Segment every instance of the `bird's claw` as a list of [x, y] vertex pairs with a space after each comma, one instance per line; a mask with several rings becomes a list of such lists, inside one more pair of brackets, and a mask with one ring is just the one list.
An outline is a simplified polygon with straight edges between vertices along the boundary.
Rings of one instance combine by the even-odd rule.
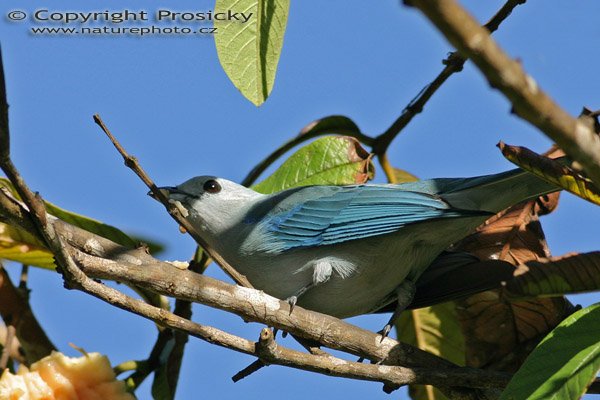
[[296, 297], [298, 296], [290, 296], [287, 300], [288, 303], [290, 307], [289, 315], [291, 315], [292, 312], [296, 304], [298, 298]]
[[380, 342], [384, 342], [383, 341], [389, 334], [392, 328], [392, 326], [389, 322], [388, 324], [386, 324], [382, 330], [378, 332], [382, 337], [381, 338]]

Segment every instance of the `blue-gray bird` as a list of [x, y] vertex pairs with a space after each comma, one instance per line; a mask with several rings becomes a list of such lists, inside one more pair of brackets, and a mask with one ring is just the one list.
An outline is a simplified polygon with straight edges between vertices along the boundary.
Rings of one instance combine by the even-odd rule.
[[187, 218], [201, 236], [256, 288], [290, 303], [340, 318], [373, 312], [397, 302], [396, 310], [382, 332], [386, 336], [398, 314], [410, 304], [415, 293], [415, 283], [433, 261], [452, 244], [462, 239], [491, 216], [516, 203], [558, 190], [557, 187], [519, 169], [498, 174], [469, 178], [450, 178], [426, 180], [400, 184], [373, 184], [342, 186], [310, 186], [295, 188], [269, 195], [261, 194], [228, 180], [211, 176], [195, 177], [175, 187], [163, 187], [170, 199], [179, 202], [187, 211]]

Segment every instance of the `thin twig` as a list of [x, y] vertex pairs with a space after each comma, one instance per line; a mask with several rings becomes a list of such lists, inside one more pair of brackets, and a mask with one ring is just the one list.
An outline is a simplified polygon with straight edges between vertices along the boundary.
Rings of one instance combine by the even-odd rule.
[[146, 185], [150, 189], [154, 195], [165, 207], [178, 224], [184, 228], [194, 239], [210, 256], [234, 281], [243, 286], [252, 287], [252, 286], [245, 276], [236, 271], [223, 257], [214, 250], [184, 217], [180, 212], [159, 189], [141, 167], [136, 158], [128, 154], [106, 126], [99, 115], [97, 114], [93, 116], [94, 121], [104, 132], [124, 159], [125, 165], [131, 169]]
[[237, 373], [231, 378], [233, 382], [237, 382], [247, 377], [268, 365], [259, 359], [258, 359]]
[[513, 10], [518, 6], [526, 3], [527, 0], [508, 0], [488, 22], [483, 25], [490, 33], [494, 33], [499, 27], [502, 22], [511, 15]]
[[480, 26], [474, 18], [454, 0], [412, 0], [411, 4], [421, 10], [430, 20], [462, 54], [470, 58], [488, 80], [491, 86], [501, 91], [511, 102], [515, 113], [535, 126], [558, 144], [570, 157], [581, 163], [589, 177], [596, 183], [600, 182], [600, 138], [589, 126], [570, 115], [553, 101], [540, 87], [536, 81], [525, 72], [521, 64], [508, 56], [491, 37], [488, 31]]
[[[450, 76], [462, 70], [467, 58], [456, 52], [452, 52], [443, 62], [445, 66], [435, 79], [423, 88], [409, 103], [403, 110], [401, 114], [386, 131], [376, 137], [373, 146], [373, 152], [380, 157], [385, 153], [393, 140], [412, 120], [417, 114], [421, 113], [426, 104], [429, 100]], [[515, 7], [526, 2], [526, 0], [508, 0], [500, 9], [484, 26], [491, 34], [498, 29], [500, 25], [512, 12]]]

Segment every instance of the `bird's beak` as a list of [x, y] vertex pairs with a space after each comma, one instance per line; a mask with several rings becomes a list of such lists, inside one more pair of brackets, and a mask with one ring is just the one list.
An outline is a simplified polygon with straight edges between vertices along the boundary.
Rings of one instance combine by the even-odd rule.
[[[185, 194], [176, 187], [168, 186], [170, 187], [158, 187], [159, 190], [163, 192], [168, 198], [170, 194], [176, 193]], [[146, 194], [155, 199], [156, 199], [156, 197], [152, 191], [150, 191]]]

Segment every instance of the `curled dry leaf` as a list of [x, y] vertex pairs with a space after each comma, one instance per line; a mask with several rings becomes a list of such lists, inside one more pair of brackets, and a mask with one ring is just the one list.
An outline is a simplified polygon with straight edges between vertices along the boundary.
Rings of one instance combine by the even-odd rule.
[[595, 204], [600, 205], [600, 189], [589, 179], [583, 176], [578, 172], [561, 162], [538, 154], [524, 147], [507, 145], [501, 142], [497, 145], [501, 150], [503, 155], [510, 161], [527, 171], [574, 194]]

